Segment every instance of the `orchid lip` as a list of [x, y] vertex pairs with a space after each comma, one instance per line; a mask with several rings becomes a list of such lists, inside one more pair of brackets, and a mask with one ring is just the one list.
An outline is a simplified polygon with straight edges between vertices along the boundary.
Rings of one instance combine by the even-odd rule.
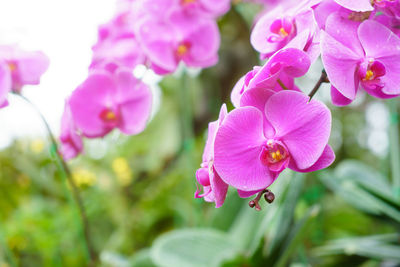
[[180, 42], [177, 47], [175, 52], [177, 57], [180, 58], [182, 58], [189, 53], [189, 52], [191, 45], [189, 42], [183, 41], [184, 42]]
[[17, 70], [17, 64], [15, 62], [11, 61], [7, 62], [7, 64], [9, 68], [10, 71], [13, 72]]
[[362, 82], [370, 87], [382, 87], [381, 81], [380, 78], [386, 74], [386, 69], [384, 65], [380, 62], [373, 59], [369, 59], [360, 64], [359, 75]]
[[271, 139], [270, 139], [263, 145], [260, 154], [260, 160], [262, 164], [267, 166], [269, 167], [271, 171], [280, 171], [285, 164], [289, 156], [288, 150], [286, 148], [282, 142]]
[[270, 31], [272, 34], [267, 39], [268, 42], [273, 42], [271, 43], [280, 42], [284, 40], [289, 36], [292, 31], [293, 25], [291, 21], [289, 19], [285, 18], [280, 18], [282, 19], [277, 19], [273, 21], [270, 27]]
[[200, 185], [205, 186], [209, 186], [210, 184], [210, 182], [208, 170], [207, 168], [200, 168], [196, 173], [196, 178]]
[[99, 115], [100, 119], [105, 123], [110, 124], [116, 124], [119, 120], [119, 116], [117, 112], [112, 109], [107, 107], [102, 110]]
[[188, 5], [193, 4], [197, 1], [195, 0], [181, 0], [181, 5]]

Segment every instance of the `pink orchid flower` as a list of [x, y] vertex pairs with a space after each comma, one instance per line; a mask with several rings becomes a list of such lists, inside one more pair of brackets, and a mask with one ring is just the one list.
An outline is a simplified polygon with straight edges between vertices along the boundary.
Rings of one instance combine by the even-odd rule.
[[6, 95], [11, 91], [20, 92], [24, 85], [36, 85], [40, 83], [40, 78], [47, 69], [49, 65], [49, 61], [48, 57], [39, 51], [30, 52], [22, 50], [15, 46], [0, 46], [0, 107], [7, 105]]
[[101, 67], [109, 62], [115, 62], [122, 66], [133, 69], [136, 65], [145, 63], [145, 56], [141, 49], [139, 44], [135, 37], [133, 29], [133, 16], [131, 12], [124, 12], [119, 14], [109, 22], [100, 26], [98, 32], [98, 41], [92, 48], [93, 53], [92, 62], [89, 68], [92, 69]]
[[72, 118], [70, 107], [67, 100], [64, 110], [61, 121], [61, 132], [60, 137], [61, 145], [60, 152], [65, 160], [69, 160], [76, 157], [78, 155], [83, 152], [83, 144], [81, 136], [78, 134], [78, 130]]
[[197, 181], [203, 188], [203, 192], [201, 195], [199, 189], [195, 191], [195, 198], [204, 198], [208, 202], [215, 202], [216, 208], [222, 206], [225, 200], [228, 188], [228, 185], [223, 181], [215, 170], [214, 165], [214, 144], [216, 135], [218, 130], [224, 119], [227, 114], [227, 109], [225, 103], [221, 108], [218, 120], [213, 122], [209, 123], [208, 132], [208, 138], [205, 147], [203, 155], [203, 161], [200, 168], [196, 171], [196, 177]]
[[359, 88], [363, 88], [367, 93], [375, 97], [382, 98], [391, 98], [400, 95], [400, 75], [400, 38], [393, 33], [390, 29], [375, 21], [367, 20], [361, 23], [348, 20], [342, 17], [338, 13], [334, 13], [326, 20], [326, 28], [322, 35], [321, 46], [322, 60], [332, 86], [331, 89], [332, 100], [335, 105], [347, 105], [353, 101]]
[[89, 68], [93, 69], [101, 67], [109, 62], [116, 62], [121, 66], [126, 67], [132, 69], [136, 66], [145, 62], [145, 57], [140, 48], [140, 46], [134, 36], [135, 35], [126, 35], [128, 36], [123, 36], [110, 40], [106, 40], [99, 42], [92, 48], [93, 52], [92, 62]]
[[[378, 22], [387, 27], [388, 28], [399, 37], [400, 37], [400, 20], [389, 16], [384, 14], [380, 14], [382, 15], [376, 16], [373, 19]], [[399, 17], [400, 19], [400, 16]]]
[[298, 49], [292, 48], [287, 48], [278, 51], [267, 61], [263, 67], [257, 66], [240, 79], [233, 89], [231, 95], [231, 100], [235, 107], [240, 107], [240, 100], [245, 91], [254, 88], [261, 88], [279, 91], [285, 89], [300, 91], [294, 84], [294, 78], [304, 76], [307, 72], [311, 63], [308, 55], [304, 52]]
[[137, 134], [144, 130], [151, 111], [151, 104], [152, 100], [151, 93], [148, 87], [140, 81], [135, 78], [129, 69], [121, 68], [108, 70], [94, 70], [89, 76], [72, 94], [69, 101], [72, 116], [77, 128], [81, 131], [84, 136], [91, 138], [104, 136], [116, 127], [126, 134]]
[[3, 62], [0, 62], [0, 108], [4, 107], [8, 105], [7, 96], [10, 91], [11, 91], [12, 85], [12, 79], [10, 73], [10, 68], [7, 63]]
[[220, 40], [217, 24], [214, 20], [197, 17], [190, 17], [180, 11], [176, 11], [171, 14], [170, 23], [152, 18], [148, 18], [141, 21], [137, 28], [137, 37], [142, 46], [142, 48], [150, 61], [155, 72], [159, 74], [164, 74], [173, 72], [181, 61], [190, 67], [208, 67], [217, 63], [218, 59], [218, 51]]
[[206, 16], [209, 15], [213, 17], [217, 17], [222, 15], [228, 11], [230, 7], [230, 0], [221, 0], [217, 1], [213, 0], [174, 0], [179, 3], [184, 10], [185, 8], [187, 12], [196, 13], [200, 15]]
[[134, 9], [136, 9], [135, 13], [140, 15], [138, 17], [149, 15], [154, 17], [159, 15], [164, 16], [169, 16], [169, 12], [173, 9], [179, 9], [185, 13], [190, 16], [197, 16], [204, 17], [215, 18], [222, 15], [228, 11], [230, 7], [230, 0], [217, 0], [219, 1], [211, 0], [138, 0]]
[[350, 0], [352, 1], [346, 0], [335, 0], [335, 2], [344, 7], [350, 10], [360, 12], [373, 11], [374, 9], [372, 5], [370, 0]]
[[386, 15], [398, 20], [400, 19], [400, 0], [375, 0], [374, 3], [375, 6], [377, 10], [382, 12]]
[[280, 49], [287, 47], [297, 48], [306, 51], [310, 56], [312, 61], [316, 60], [319, 55], [319, 31], [315, 21], [313, 11], [311, 8], [322, 1], [304, 1], [301, 5], [297, 5], [293, 8], [285, 9], [282, 5], [265, 14], [257, 21], [251, 34], [251, 44], [257, 51], [261, 53], [261, 60], [269, 57]]
[[129, 35], [133, 35], [134, 17], [133, 12], [129, 11], [125, 11], [115, 15], [110, 21], [99, 26], [98, 31], [98, 43], [101, 43], [102, 41], [115, 39], [124, 36]]
[[286, 90], [277, 92], [255, 88], [245, 92], [241, 100], [241, 107], [234, 110], [226, 116], [216, 135], [214, 147], [214, 167], [224, 182], [238, 189], [241, 197], [247, 197], [260, 191], [271, 185], [282, 170], [288, 167], [293, 170], [303, 172], [315, 171], [329, 166], [335, 158], [334, 153], [327, 143], [329, 138], [331, 126], [331, 115], [329, 109], [321, 102], [314, 100], [309, 101], [309, 97], [299, 92]]

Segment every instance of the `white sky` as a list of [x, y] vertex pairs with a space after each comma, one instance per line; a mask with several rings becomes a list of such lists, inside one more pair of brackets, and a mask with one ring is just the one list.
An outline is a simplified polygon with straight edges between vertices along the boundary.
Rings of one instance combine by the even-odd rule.
[[[31, 50], [42, 50], [50, 59], [50, 67], [43, 77], [39, 86], [26, 86], [23, 91], [24, 95], [37, 105], [48, 120], [53, 130], [58, 133], [65, 98], [85, 79], [91, 56], [91, 46], [96, 42], [98, 25], [107, 21], [114, 14], [116, 1], [110, 0], [0, 0], [0, 44], [18, 43], [21, 47]], [[33, 136], [40, 136], [45, 135], [44, 128], [37, 114], [24, 102], [14, 96], [9, 97], [10, 105], [6, 108], [0, 109], [0, 148], [7, 146], [15, 138], [28, 135]]]

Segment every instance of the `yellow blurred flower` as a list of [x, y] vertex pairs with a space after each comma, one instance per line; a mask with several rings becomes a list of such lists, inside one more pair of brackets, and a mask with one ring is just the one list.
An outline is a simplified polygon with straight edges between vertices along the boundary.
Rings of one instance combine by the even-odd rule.
[[96, 175], [92, 172], [86, 169], [82, 168], [77, 168], [79, 169], [74, 170], [72, 175], [74, 180], [79, 187], [83, 187], [90, 186], [94, 185], [96, 181]]
[[29, 187], [29, 186], [31, 183], [30, 179], [27, 175], [23, 174], [19, 174], [21, 175], [18, 175], [16, 181], [17, 179], [17, 183], [22, 187], [25, 188]]
[[44, 141], [41, 139], [37, 139], [33, 140], [30, 144], [30, 148], [33, 153], [38, 154], [42, 153], [44, 149], [45, 145]]
[[117, 177], [117, 181], [120, 185], [124, 186], [129, 185], [132, 181], [133, 180], [132, 171], [127, 160], [122, 157], [118, 157], [113, 160], [112, 164], [112, 168]]
[[16, 236], [12, 236], [12, 237], [8, 239], [8, 244], [11, 249], [22, 250], [23, 250], [27, 247], [27, 243], [25, 238], [21, 236], [17, 235]]

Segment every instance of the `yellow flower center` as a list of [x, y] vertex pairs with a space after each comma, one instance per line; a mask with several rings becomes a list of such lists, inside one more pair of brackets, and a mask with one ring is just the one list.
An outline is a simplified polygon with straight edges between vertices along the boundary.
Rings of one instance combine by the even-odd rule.
[[11, 72], [15, 71], [17, 69], [17, 65], [16, 64], [12, 62], [8, 62], [7, 64]]
[[185, 5], [190, 4], [196, 2], [196, 0], [183, 0], [181, 1], [182, 5]]
[[283, 27], [281, 29], [280, 27], [279, 34], [279, 35], [283, 37], [287, 37], [288, 35], [288, 34]]
[[177, 47], [176, 52], [176, 53], [178, 57], [182, 57], [187, 53], [189, 49], [188, 45], [185, 44], [181, 44]]
[[267, 146], [269, 147], [268, 152], [269, 156], [269, 163], [275, 163], [280, 162], [280, 161], [285, 159], [287, 156], [282, 146], [281, 146], [270, 141], [268, 141]]
[[364, 80], [368, 81], [373, 79], [374, 74], [373, 71], [370, 70], [369, 69], [366, 73]]
[[114, 112], [112, 111], [107, 111], [105, 115], [105, 119], [108, 121], [114, 121], [116, 118], [116, 116]]
[[275, 160], [277, 162], [281, 161], [284, 157], [281, 153], [279, 149], [273, 152], [270, 152], [270, 154], [271, 158]]

